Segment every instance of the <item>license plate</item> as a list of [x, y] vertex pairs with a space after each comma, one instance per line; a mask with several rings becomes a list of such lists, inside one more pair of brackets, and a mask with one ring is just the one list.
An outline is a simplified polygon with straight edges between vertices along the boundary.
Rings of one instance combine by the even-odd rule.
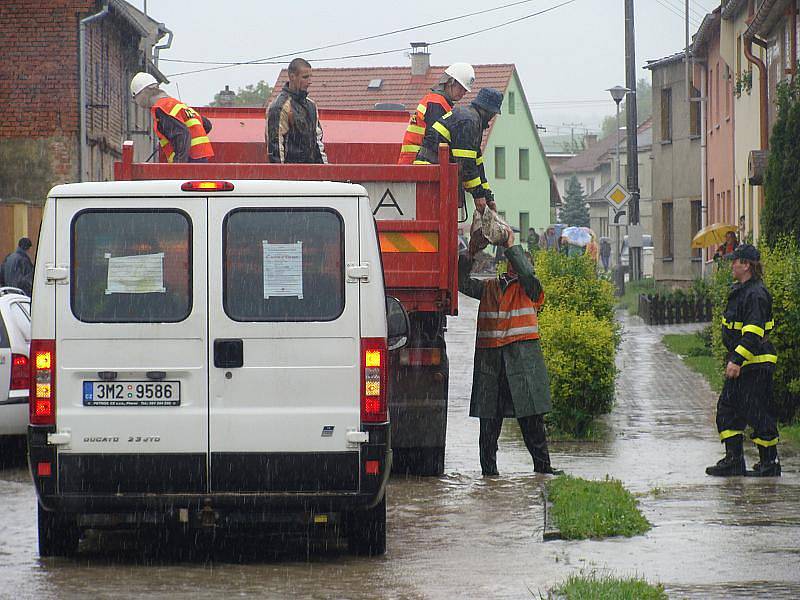
[[144, 406], [161, 407], [180, 406], [180, 381], [120, 381], [116, 382], [98, 381], [83, 381], [83, 406]]

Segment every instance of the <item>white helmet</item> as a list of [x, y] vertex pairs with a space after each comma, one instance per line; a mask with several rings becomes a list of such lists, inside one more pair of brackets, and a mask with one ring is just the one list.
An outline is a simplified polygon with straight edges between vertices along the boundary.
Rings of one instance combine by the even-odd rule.
[[475, 80], [475, 73], [473, 67], [469, 64], [460, 62], [451, 64], [445, 71], [445, 74], [456, 80], [468, 92], [470, 92]]
[[131, 93], [134, 97], [146, 88], [153, 86], [158, 86], [159, 84], [153, 75], [145, 72], [139, 72], [131, 79], [130, 88]]

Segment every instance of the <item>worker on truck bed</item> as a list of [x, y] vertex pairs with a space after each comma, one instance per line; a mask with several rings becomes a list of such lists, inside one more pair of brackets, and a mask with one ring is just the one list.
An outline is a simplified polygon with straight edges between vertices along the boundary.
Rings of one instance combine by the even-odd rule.
[[509, 226], [504, 246], [508, 265], [507, 272], [493, 279], [485, 280], [470, 277], [474, 253], [459, 256], [459, 291], [479, 300], [472, 389], [469, 415], [480, 419], [479, 452], [483, 476], [497, 476], [497, 444], [504, 418], [517, 417], [525, 444], [532, 458], [535, 473], [560, 474], [551, 464], [546, 437], [544, 416], [551, 408], [549, 380], [540, 345], [537, 312], [544, 302], [544, 292], [529, 258], [520, 246], [514, 246], [513, 232]]
[[427, 125], [435, 122], [446, 113], [451, 111], [454, 104], [470, 91], [475, 79], [474, 67], [466, 63], [454, 63], [445, 70], [436, 87], [423, 97], [412, 115], [403, 139], [398, 164], [413, 164], [420, 149], [426, 131]]
[[212, 123], [196, 111], [178, 100], [169, 96], [159, 88], [158, 82], [150, 73], [140, 72], [131, 79], [130, 90], [137, 105], [151, 111], [154, 126], [159, 141], [162, 160], [171, 163], [206, 162], [215, 155], [207, 134], [211, 131]]
[[308, 96], [308, 89], [311, 84], [311, 64], [301, 58], [295, 58], [290, 63], [288, 69], [289, 80], [267, 110], [267, 124], [265, 133], [269, 159], [273, 163], [300, 163], [323, 164], [328, 162], [323, 143], [323, 132], [320, 124], [316, 105]]
[[470, 244], [472, 252], [485, 248], [489, 243], [500, 245], [504, 243], [509, 229], [497, 216], [493, 193], [486, 179], [481, 148], [483, 133], [495, 116], [500, 113], [503, 96], [501, 92], [493, 88], [482, 88], [468, 107], [457, 106], [430, 125], [426, 130], [423, 142], [414, 164], [437, 164], [439, 143], [446, 143], [450, 148], [451, 158], [459, 164], [461, 178], [464, 189], [472, 195], [475, 202]]

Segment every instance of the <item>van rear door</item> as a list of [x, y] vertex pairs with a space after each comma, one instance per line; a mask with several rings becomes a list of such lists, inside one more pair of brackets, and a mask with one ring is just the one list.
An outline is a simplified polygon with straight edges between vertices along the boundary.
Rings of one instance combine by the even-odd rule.
[[212, 492], [296, 492], [357, 491], [359, 483], [359, 447], [347, 434], [360, 428], [359, 376], [360, 320], [358, 279], [348, 281], [346, 265], [359, 263], [358, 198], [224, 198], [213, 198], [209, 208], [209, 392], [210, 488]]
[[69, 442], [60, 446], [58, 462], [59, 490], [62, 494], [167, 493], [203, 493], [207, 491], [208, 409], [207, 386], [207, 285], [206, 270], [207, 200], [203, 198], [135, 198], [61, 198], [56, 201], [57, 224], [56, 263], [69, 266], [69, 285], [55, 284], [56, 354], [56, 430], [68, 433]]

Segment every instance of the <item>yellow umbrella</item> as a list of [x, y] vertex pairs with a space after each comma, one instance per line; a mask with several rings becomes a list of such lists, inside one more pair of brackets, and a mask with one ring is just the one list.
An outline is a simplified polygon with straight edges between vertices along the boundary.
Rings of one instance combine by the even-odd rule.
[[691, 244], [691, 248], [703, 248], [717, 246], [724, 242], [726, 234], [730, 232], [734, 232], [738, 229], [735, 225], [731, 225], [724, 223], [716, 223], [707, 226], [699, 230], [692, 240]]

